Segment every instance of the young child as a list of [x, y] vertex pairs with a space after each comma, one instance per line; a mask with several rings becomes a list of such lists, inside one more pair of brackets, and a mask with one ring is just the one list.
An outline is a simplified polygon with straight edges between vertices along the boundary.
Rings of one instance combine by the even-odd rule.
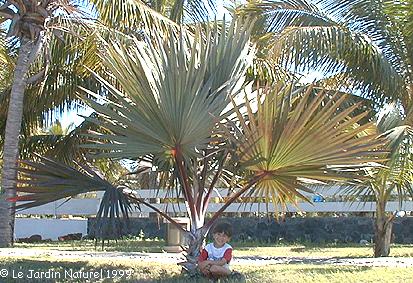
[[212, 231], [213, 237], [213, 243], [208, 243], [202, 251], [198, 259], [198, 266], [202, 274], [208, 277], [212, 278], [216, 278], [230, 275], [231, 271], [229, 265], [232, 258], [232, 247], [227, 243], [230, 241], [232, 234], [232, 226], [228, 223], [223, 222], [216, 224]]

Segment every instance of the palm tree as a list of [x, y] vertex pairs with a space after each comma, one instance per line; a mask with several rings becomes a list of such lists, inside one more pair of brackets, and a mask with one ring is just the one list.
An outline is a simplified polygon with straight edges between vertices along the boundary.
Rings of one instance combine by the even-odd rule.
[[262, 1], [249, 1], [246, 5], [239, 8], [238, 13], [249, 16], [253, 14], [260, 17], [256, 29], [262, 44], [268, 47], [267, 57], [271, 63], [298, 70], [318, 70], [330, 78], [329, 82], [338, 81], [340, 86], [345, 87], [352, 92], [356, 89], [361, 90], [360, 95], [371, 99], [379, 105], [392, 100], [401, 102], [406, 116], [405, 123], [411, 125], [413, 120], [412, 87], [413, 81], [412, 58], [413, 43], [412, 39], [413, 29], [411, 22], [412, 16], [410, 12], [413, 8], [413, 1], [333, 0], [319, 0], [281, 1], [266, 0]]
[[[391, 171], [401, 173], [397, 178], [386, 169], [381, 169], [374, 174], [370, 185], [377, 204], [375, 256], [387, 256], [389, 251], [392, 217], [385, 215], [385, 207], [391, 192], [397, 191], [400, 199], [412, 192], [409, 183], [410, 156], [406, 148], [413, 123], [413, 51], [413, 32], [412, 19], [413, 1], [372, 1], [368, 0], [346, 1], [325, 0], [311, 1], [287, 1], [252, 1], [239, 10], [240, 14], [257, 14], [261, 16], [260, 26], [261, 36], [265, 36], [263, 44], [270, 44], [268, 56], [273, 64], [303, 70], [317, 70], [323, 72], [328, 78], [324, 80], [325, 84], [346, 89], [350, 92], [356, 93], [371, 100], [376, 104], [375, 108], [381, 107], [383, 103], [393, 101], [401, 104], [403, 108], [402, 121], [394, 129], [379, 127], [382, 132], [388, 131], [384, 136], [390, 139], [390, 160], [387, 165]], [[403, 156], [403, 162], [399, 160]]]
[[386, 206], [393, 196], [396, 195], [401, 209], [402, 202], [413, 196], [413, 189], [412, 185], [413, 179], [413, 154], [412, 150], [413, 142], [413, 131], [411, 127], [403, 124], [403, 117], [398, 108], [393, 103], [380, 118], [377, 124], [377, 128], [383, 138], [389, 141], [387, 149], [390, 153], [384, 167], [373, 170], [368, 170], [370, 177], [363, 186], [349, 187], [347, 194], [353, 196], [358, 196], [362, 198], [371, 198], [375, 200], [376, 204], [375, 227], [375, 234], [374, 257], [389, 256], [392, 236], [392, 228], [394, 219], [397, 215], [393, 212], [386, 212]]
[[[190, 230], [186, 231], [167, 214], [141, 199], [133, 186], [110, 184], [96, 177], [97, 173], [84, 166], [68, 167], [42, 157], [39, 162], [23, 161], [20, 170], [22, 177], [17, 190], [24, 193], [12, 201], [26, 200], [19, 208], [31, 207], [89, 190], [104, 190], [106, 195], [98, 213], [103, 220], [127, 217], [131, 203], [149, 207], [185, 231], [189, 240], [186, 268], [192, 271], [206, 235], [215, 221], [231, 203], [247, 193], [274, 203], [275, 208], [305, 197], [299, 192], [306, 189], [305, 180], [346, 180], [355, 176], [348, 171], [364, 167], [366, 162], [374, 160], [374, 156], [382, 153], [376, 149], [384, 143], [374, 135], [359, 137], [372, 124], [356, 125], [367, 113], [354, 116], [349, 115], [360, 105], [354, 105], [343, 111], [337, 111], [346, 98], [309, 87], [299, 88], [288, 82], [266, 87], [255, 86], [255, 92], [242, 87], [246, 94], [245, 102], [238, 106], [236, 98], [252, 53], [249, 27], [234, 19], [229, 27], [216, 23], [204, 31], [198, 26], [195, 35], [182, 28], [177, 36], [172, 30], [167, 38], [160, 34], [152, 34], [153, 39], [142, 41], [132, 37], [133, 44], [126, 46], [114, 41], [107, 45], [102, 56], [106, 67], [119, 81], [119, 89], [96, 74], [98, 79], [112, 95], [103, 106], [85, 95], [95, 95], [90, 90], [83, 89], [84, 100], [98, 113], [98, 117], [86, 119], [107, 131], [85, 135], [95, 142], [84, 144], [82, 147], [100, 151], [98, 157], [141, 159], [150, 164], [150, 168], [155, 168], [168, 188], [180, 191], [184, 197], [191, 224]], [[231, 192], [222, 206], [209, 220], [205, 219], [211, 194], [219, 180], [228, 185]], [[121, 230], [119, 223], [113, 220], [111, 226]], [[46, 184], [42, 176], [52, 177]]]
[[[92, 87], [91, 81], [87, 78], [89, 74], [84, 65], [90, 69], [97, 71], [100, 66], [95, 55], [97, 47], [93, 38], [97, 25], [91, 26], [91, 18], [76, 7], [80, 1], [59, 1], [55, 0], [37, 1], [18, 0], [14, 1], [0, 0], [0, 22], [11, 20], [6, 36], [9, 42], [13, 42], [17, 57], [15, 61], [5, 52], [7, 44], [2, 44], [0, 52], [0, 65], [11, 62], [14, 68], [13, 72], [3, 72], [7, 68], [2, 69], [2, 76], [13, 74], [9, 88], [6, 80], [2, 80], [2, 84], [6, 83], [3, 90], [0, 94], [0, 116], [5, 116], [0, 123], [0, 129], [5, 135], [0, 141], [4, 146], [0, 206], [0, 212], [4, 215], [11, 215], [0, 218], [0, 247], [10, 245], [12, 240], [14, 218], [12, 206], [4, 200], [15, 195], [14, 187], [16, 174], [15, 169], [16, 159], [18, 154], [19, 134], [30, 137], [30, 131], [42, 126], [45, 113], [58, 112], [75, 100], [75, 91], [78, 85]], [[131, 1], [108, 1], [90, 0], [89, 3], [96, 4], [100, 22], [110, 27], [119, 26], [119, 19], [128, 29], [155, 29], [161, 30], [175, 23], [156, 13], [139, 0]], [[117, 18], [112, 18], [113, 7], [127, 9], [128, 14], [117, 14]], [[31, 103], [23, 103], [24, 94]], [[4, 38], [2, 33], [0, 39], [1, 44]], [[83, 15], [89, 18], [83, 19]], [[99, 29], [103, 28], [98, 24]]]
[[[57, 42], [59, 38], [62, 42], [66, 39], [60, 30], [64, 27], [72, 32], [70, 23], [80, 22], [80, 13], [70, 1], [0, 1], [0, 21], [11, 20], [7, 34], [8, 41], [15, 43], [14, 49], [17, 54], [12, 78], [10, 88], [6, 85], [1, 94], [2, 102], [1, 107], [2, 113], [7, 113], [7, 118], [1, 121], [5, 121], [4, 135], [2, 183], [2, 196], [0, 200], [0, 208], [3, 216], [0, 220], [0, 246], [8, 246], [12, 241], [14, 217], [12, 207], [6, 202], [5, 198], [15, 195], [14, 187], [16, 175], [15, 167], [19, 149], [19, 138], [22, 122], [26, 125], [23, 129], [26, 137], [30, 129], [36, 128], [45, 112], [68, 101], [67, 87], [71, 86], [76, 88], [76, 84], [81, 84], [79, 80], [75, 82], [71, 81], [66, 73], [65, 81], [57, 80], [53, 83], [47, 82], [53, 77], [58, 78], [62, 76], [64, 68], [56, 72], [58, 64], [52, 60], [58, 58], [55, 54], [62, 50], [63, 44]], [[23, 104], [25, 93], [30, 93], [35, 97], [30, 104]], [[50, 94], [53, 90], [56, 95], [52, 100]], [[37, 89], [34, 90], [30, 87], [37, 83]], [[68, 59], [68, 57], [61, 54], [60, 59]], [[25, 110], [25, 120], [23, 120], [23, 110]], [[80, 42], [77, 37], [73, 43]], [[71, 78], [80, 78], [73, 74]], [[63, 66], [68, 62], [71, 60], [63, 62]], [[67, 21], [69, 15], [72, 20]], [[50, 47], [55, 47], [52, 52]], [[47, 96], [42, 97], [46, 92]], [[33, 107], [40, 104], [40, 107]]]
[[4, 196], [1, 198], [0, 209], [2, 215], [1, 222], [0, 246], [4, 247], [11, 243], [13, 227], [13, 220], [9, 206], [5, 201], [4, 197], [12, 197], [16, 192], [12, 189], [15, 185], [16, 173], [15, 169], [18, 152], [18, 144], [21, 125], [24, 93], [28, 80], [28, 73], [30, 66], [36, 58], [40, 49], [44, 43], [44, 28], [48, 21], [59, 8], [63, 8], [62, 11], [71, 12], [72, 7], [69, 5], [50, 5], [58, 3], [51, 3], [56, 1], [44, 1], [40, 2], [24, 1], [1, 1], [1, 12], [2, 19], [10, 19], [12, 22], [9, 28], [8, 37], [15, 36], [20, 39], [20, 45], [19, 52], [14, 72], [13, 83], [11, 90], [5, 133], [4, 147], [3, 154], [2, 188]]

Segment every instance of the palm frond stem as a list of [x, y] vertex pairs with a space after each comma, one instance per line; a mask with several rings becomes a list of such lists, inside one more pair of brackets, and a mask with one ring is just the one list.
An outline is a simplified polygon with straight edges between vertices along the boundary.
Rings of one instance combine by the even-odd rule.
[[[209, 202], [210, 196], [223, 170], [225, 162], [225, 160], [229, 153], [227, 152], [224, 156], [220, 163], [218, 168], [211, 182], [207, 192], [204, 198], [203, 197], [202, 208], [202, 214], [205, 214], [207, 207]], [[200, 202], [201, 201], [203, 193], [202, 194], [199, 198]]]
[[207, 223], [204, 227], [206, 227], [206, 229], [209, 229], [213, 225], [215, 221], [225, 210], [225, 209], [241, 196], [244, 193], [261, 180], [262, 180], [270, 173], [268, 172], [263, 172], [259, 174], [250, 179], [250, 181], [228, 199], [225, 203], [213, 216]]
[[162, 211], [154, 206], [147, 202], [142, 200], [142, 199], [137, 197], [133, 192], [131, 189], [129, 192], [126, 190], [124, 190], [124, 193], [127, 193], [129, 199], [133, 202], [135, 202], [146, 206], [154, 211], [163, 217], [170, 222], [176, 227], [180, 230], [186, 233], [186, 232], [189, 232], [181, 226], [179, 223], [166, 213]]
[[179, 180], [180, 180], [184, 195], [190, 219], [194, 219], [195, 216], [197, 220], [198, 219], [199, 213], [196, 209], [193, 196], [192, 194], [187, 172], [185, 168], [185, 164], [181, 154], [179, 148], [176, 148], [176, 152], [175, 159], [177, 166], [178, 171], [180, 176]]

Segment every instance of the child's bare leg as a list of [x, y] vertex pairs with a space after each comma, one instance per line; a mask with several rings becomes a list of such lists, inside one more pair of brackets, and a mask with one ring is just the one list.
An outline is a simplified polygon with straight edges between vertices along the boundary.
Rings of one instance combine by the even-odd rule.
[[211, 275], [215, 277], [227, 276], [231, 274], [231, 272], [228, 268], [221, 266], [216, 265], [212, 265], [210, 269]]
[[198, 267], [203, 275], [208, 276], [212, 275], [211, 274], [210, 267], [211, 267], [210, 263], [209, 263], [205, 261], [198, 263]]

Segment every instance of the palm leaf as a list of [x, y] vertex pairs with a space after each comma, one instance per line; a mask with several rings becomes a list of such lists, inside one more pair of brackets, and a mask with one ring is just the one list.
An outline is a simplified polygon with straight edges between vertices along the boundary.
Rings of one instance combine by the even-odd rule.
[[208, 22], [210, 11], [215, 11], [215, 2], [210, 0], [206, 1], [192, 0], [175, 0], [171, 8], [170, 15], [170, 19], [178, 23], [182, 23], [184, 21], [188, 21], [199, 22], [203, 21]]
[[[155, 10], [151, 8], [143, 2], [139, 0], [135, 0], [125, 1], [121, 0], [109, 1], [104, 1], [92, 0], [89, 2], [93, 3], [98, 13], [99, 20], [107, 27], [117, 29], [123, 32], [134, 32], [143, 28], [149, 35], [153, 29], [161, 33], [168, 33], [169, 29], [178, 27], [175, 22], [169, 19]], [[119, 23], [124, 23], [120, 27]]]
[[131, 208], [130, 202], [126, 194], [123, 194], [122, 189], [115, 186], [103, 179], [89, 167], [84, 165], [75, 164], [78, 168], [71, 167], [48, 158], [37, 156], [38, 161], [32, 161], [24, 160], [20, 161], [18, 170], [19, 178], [16, 190], [20, 195], [8, 201], [17, 202], [23, 202], [16, 206], [16, 209], [25, 209], [42, 205], [56, 200], [65, 199], [69, 200], [73, 197], [79, 194], [95, 191], [105, 191], [97, 214], [96, 224], [98, 231], [94, 236], [103, 239], [111, 239], [118, 238], [127, 232], [127, 222]]
[[351, 29], [356, 30], [361, 33], [366, 34], [379, 48], [383, 54], [400, 75], [407, 66], [403, 66], [406, 62], [406, 58], [407, 52], [405, 44], [402, 39], [398, 23], [400, 21], [391, 21], [386, 11], [386, 7], [397, 7], [399, 3], [396, 4], [392, 1], [377, 1], [365, 0], [349, 1], [323, 0], [316, 3], [321, 5], [323, 10], [341, 23], [345, 23]]
[[387, 195], [392, 191], [397, 191], [397, 194], [400, 204], [409, 197], [413, 197], [413, 189], [412, 185], [413, 177], [413, 154], [411, 149], [413, 144], [413, 129], [409, 126], [398, 126], [384, 133], [383, 136], [389, 140], [389, 149], [391, 153], [389, 160], [387, 163], [388, 168], [381, 170], [377, 177], [379, 184], [386, 184]]
[[257, 99], [253, 104], [249, 99], [245, 101], [247, 108], [247, 117], [243, 117], [239, 107], [235, 107], [243, 134], [238, 147], [241, 165], [254, 176], [262, 176], [255, 186], [250, 191], [249, 196], [264, 198], [268, 202], [279, 204], [294, 203], [299, 199], [307, 199], [299, 192], [305, 185], [302, 181], [344, 181], [362, 177], [357, 175], [363, 167], [369, 167], [368, 163], [373, 161], [380, 162], [384, 152], [379, 148], [384, 144], [384, 140], [379, 138], [375, 135], [362, 134], [366, 128], [371, 127], [370, 123], [362, 125], [356, 124], [368, 113], [363, 113], [352, 117], [348, 116], [359, 106], [355, 104], [344, 111], [338, 111], [347, 97], [327, 99], [327, 92], [317, 91], [316, 96], [312, 97], [313, 87], [296, 88], [289, 84], [279, 83], [277, 86], [257, 89]]
[[28, 208], [38, 206], [56, 200], [75, 196], [81, 193], [85, 193], [91, 191], [104, 191], [112, 186], [97, 175], [93, 173], [85, 167], [79, 170], [64, 164], [59, 164], [51, 159], [39, 156], [39, 161], [20, 161], [19, 170], [20, 177], [17, 191], [27, 193], [24, 195], [18, 196], [15, 201], [25, 200], [29, 202], [18, 205], [17, 208]]
[[386, 204], [395, 195], [401, 208], [403, 202], [413, 197], [413, 188], [411, 184], [413, 179], [413, 156], [411, 151], [411, 147], [413, 140], [413, 132], [410, 126], [397, 126], [380, 135], [381, 137], [388, 141], [388, 145], [389, 157], [382, 167], [367, 170], [369, 178], [358, 184], [349, 185], [343, 190], [345, 195], [354, 199], [362, 199], [366, 202], [373, 198], [377, 204]]
[[238, 8], [236, 12], [239, 15], [245, 15], [249, 16], [253, 15], [260, 18], [259, 19], [256, 24], [257, 33], [279, 32], [289, 26], [317, 26], [321, 25], [326, 26], [335, 24], [324, 13], [322, 13], [318, 7], [310, 2], [311, 1], [268, 1], [250, 2], [245, 5]]
[[[106, 135], [92, 134], [88, 136], [99, 140], [107, 140], [112, 143], [83, 145], [88, 148], [111, 150], [103, 155], [115, 158], [133, 158], [153, 154], [160, 160], [168, 160], [178, 151], [186, 158], [197, 155], [197, 150], [204, 148], [208, 142], [214, 127], [224, 109], [229, 103], [229, 95], [245, 70], [250, 52], [248, 28], [234, 20], [226, 33], [218, 33], [219, 28], [217, 23], [203, 35], [199, 27], [193, 38], [182, 28], [178, 36], [171, 32], [169, 38], [165, 40], [158, 35], [156, 41], [144, 42], [135, 40], [134, 45], [127, 48], [116, 43], [108, 44], [105, 59], [106, 65], [120, 83], [122, 93], [98, 75], [98, 80], [109, 90], [113, 98], [111, 101], [104, 100], [106, 104], [102, 105], [88, 99], [87, 103], [99, 113], [101, 120], [93, 119], [88, 120], [111, 131], [113, 134]], [[83, 90], [87, 95], [94, 95], [89, 90]], [[224, 25], [220, 29], [225, 31]]]
[[352, 77], [356, 78], [352, 86], [362, 90], [361, 95], [368, 97], [377, 97], [377, 92], [383, 92], [387, 95], [379, 99], [384, 102], [386, 98], [390, 97], [394, 99], [400, 95], [398, 90], [403, 83], [403, 79], [396, 71], [391, 63], [382, 54], [380, 50], [376, 48], [367, 40], [363, 34], [352, 32], [344, 27], [338, 26], [334, 26], [322, 27], [318, 26], [316, 27], [292, 27], [284, 29], [277, 38], [276, 42], [273, 47], [274, 58], [278, 58], [282, 64], [286, 64], [318, 70], [326, 74], [339, 72], [347, 77]]
[[401, 5], [388, 1], [372, 1], [368, 0], [346, 1], [327, 0], [313, 1], [290, 1], [266, 1], [256, 3], [252, 2], [241, 8], [239, 13], [259, 15], [257, 32], [266, 35], [261, 45], [274, 46], [272, 58], [285, 65], [307, 70], [313, 68], [321, 71], [329, 75], [339, 73], [345, 75], [344, 80], [352, 79], [352, 87], [358, 88], [365, 97], [371, 98], [380, 105], [388, 99], [402, 99], [405, 107], [408, 103], [408, 89], [405, 84], [411, 81], [411, 70], [410, 50], [408, 33], [401, 22], [406, 21], [408, 13], [404, 12], [408, 6], [405, 2]]

